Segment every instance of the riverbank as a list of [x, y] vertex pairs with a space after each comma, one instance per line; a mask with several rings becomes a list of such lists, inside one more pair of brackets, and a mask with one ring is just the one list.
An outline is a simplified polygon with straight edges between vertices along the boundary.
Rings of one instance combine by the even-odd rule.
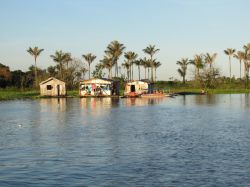
[[[3, 100], [7, 100], [24, 99], [34, 99], [45, 98], [40, 96], [40, 91], [38, 90], [25, 90], [7, 89], [0, 89], [0, 101]], [[70, 97], [78, 97], [79, 90], [72, 90], [71, 91], [67, 91], [67, 96]]]
[[[39, 90], [20, 90], [4, 89], [0, 89], [0, 100], [6, 100], [25, 99], [36, 99], [43, 98], [45, 97], [41, 97], [40, 94]], [[250, 89], [210, 89], [206, 90], [208, 94], [235, 94], [250, 93]], [[164, 92], [167, 93], [190, 92], [193, 93], [201, 93], [201, 89], [191, 88], [170, 88], [168, 89], [164, 89]], [[69, 90], [71, 91], [67, 91], [67, 96], [70, 97], [79, 97], [79, 91], [77, 90]], [[122, 91], [121, 94], [122, 96]]]

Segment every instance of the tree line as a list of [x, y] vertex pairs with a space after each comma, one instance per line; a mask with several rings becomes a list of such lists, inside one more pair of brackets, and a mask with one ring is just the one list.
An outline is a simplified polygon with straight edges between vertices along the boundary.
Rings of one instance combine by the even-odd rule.
[[[77, 87], [79, 80], [84, 79], [88, 72], [88, 79], [93, 77], [102, 78], [106, 77], [104, 71], [107, 70], [108, 74], [107, 78], [111, 79], [114, 78], [121, 78], [127, 81], [137, 79], [141, 80], [142, 78], [151, 80], [152, 81], [156, 81], [157, 77], [157, 68], [161, 66], [161, 63], [156, 60], [155, 55], [159, 50], [154, 45], [150, 45], [142, 50], [148, 57], [139, 58], [137, 53], [132, 51], [125, 51], [126, 47], [121, 43], [115, 40], [108, 44], [103, 57], [95, 67], [93, 71], [91, 66], [97, 57], [97, 56], [92, 53], [83, 54], [81, 59], [75, 58], [72, 56], [70, 52], [64, 52], [61, 50], [54, 51], [56, 52], [49, 57], [55, 62], [55, 65], [50, 66], [46, 69], [40, 69], [38, 66], [38, 59], [44, 50], [38, 47], [29, 47], [26, 52], [34, 58], [34, 65], [30, 66], [29, 70], [26, 72], [19, 70], [11, 72], [7, 66], [2, 65], [1, 69], [8, 69], [9, 74], [7, 76], [2, 73], [0, 75], [2, 82], [0, 82], [0, 87], [5, 87], [7, 86], [21, 88], [25, 88], [38, 87], [40, 82], [51, 76], [55, 77], [66, 82], [68, 89]], [[134, 77], [134, 66], [137, 66], [138, 73], [138, 77]], [[119, 60], [124, 55], [124, 62], [120, 64]], [[141, 76], [141, 68], [144, 68], [144, 77]], [[126, 73], [124, 74], [120, 71], [123, 67]]]
[[[217, 53], [209, 54], [211, 53], [207, 53], [205, 54], [195, 54], [193, 58], [193, 59], [184, 58], [180, 59], [176, 64], [180, 67], [177, 70], [182, 79], [183, 84], [186, 84], [187, 69], [189, 65], [193, 65], [195, 69], [193, 77], [194, 77], [194, 81], [198, 82], [202, 88], [215, 88], [218, 83], [218, 78], [220, 78], [220, 73], [218, 68], [214, 67], [214, 63], [217, 57]], [[230, 84], [232, 80], [232, 76], [231, 65], [232, 57], [238, 60], [239, 61], [240, 71], [240, 81], [244, 80], [245, 86], [246, 89], [248, 86], [249, 79], [250, 59], [250, 43], [248, 44], [243, 46], [243, 50], [241, 51], [236, 51], [236, 49], [230, 48], [225, 49], [224, 52], [228, 57], [229, 71], [229, 82]], [[244, 76], [242, 80], [242, 77], [242, 61], [244, 65]]]

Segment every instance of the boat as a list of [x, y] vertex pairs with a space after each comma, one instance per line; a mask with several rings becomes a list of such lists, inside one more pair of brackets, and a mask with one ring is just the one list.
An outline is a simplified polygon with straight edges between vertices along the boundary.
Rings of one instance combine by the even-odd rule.
[[148, 98], [161, 97], [165, 97], [165, 94], [163, 93], [148, 93], [146, 94], [142, 94], [141, 97], [144, 98]]

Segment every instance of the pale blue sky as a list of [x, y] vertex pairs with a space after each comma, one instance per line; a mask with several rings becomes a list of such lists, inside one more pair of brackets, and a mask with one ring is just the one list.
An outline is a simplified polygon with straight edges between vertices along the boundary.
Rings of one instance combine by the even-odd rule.
[[[216, 66], [219, 67], [224, 75], [228, 75], [228, 58], [223, 54], [223, 50], [229, 47], [232, 48], [241, 49], [243, 45], [250, 42], [250, 26], [249, 22], [250, 14], [250, 0], [0, 0], [0, 62], [9, 66], [12, 70], [17, 69], [27, 70], [30, 65], [33, 64], [33, 60], [25, 50], [31, 46], [37, 46], [45, 49], [38, 61], [38, 66], [44, 68], [54, 64], [49, 56], [57, 50], [62, 50], [66, 52], [71, 52], [73, 56], [80, 58], [82, 54], [91, 52], [97, 55], [96, 64], [102, 57], [106, 46], [113, 40], [117, 40], [125, 45], [127, 51], [130, 50], [137, 52], [141, 57], [145, 56], [141, 50], [150, 44], [156, 45], [161, 51], [155, 56], [163, 64], [159, 71], [158, 79], [166, 80], [170, 77], [178, 78], [176, 61], [183, 57], [192, 58], [195, 53], [215, 52], [219, 53], [216, 62]], [[239, 76], [239, 64], [235, 59], [233, 62], [233, 74]], [[123, 59], [119, 61], [122, 63]]]

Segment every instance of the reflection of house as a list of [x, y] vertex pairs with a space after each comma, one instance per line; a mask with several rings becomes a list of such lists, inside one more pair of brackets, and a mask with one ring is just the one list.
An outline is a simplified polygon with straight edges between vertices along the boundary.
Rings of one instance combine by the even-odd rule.
[[147, 93], [152, 93], [153, 91], [153, 84], [148, 81], [144, 81], [143, 80], [139, 81], [131, 81], [126, 83], [125, 88], [124, 95], [131, 95], [131, 93], [133, 93], [137, 95], [139, 95]]
[[118, 81], [114, 81], [110, 79], [98, 78], [95, 78], [87, 80], [81, 81], [80, 82], [80, 90], [79, 92], [80, 96], [106, 96], [119, 95], [119, 83]]
[[64, 82], [53, 77], [50, 78], [40, 83], [40, 92], [41, 96], [65, 96], [66, 94], [66, 89], [65, 82]]

